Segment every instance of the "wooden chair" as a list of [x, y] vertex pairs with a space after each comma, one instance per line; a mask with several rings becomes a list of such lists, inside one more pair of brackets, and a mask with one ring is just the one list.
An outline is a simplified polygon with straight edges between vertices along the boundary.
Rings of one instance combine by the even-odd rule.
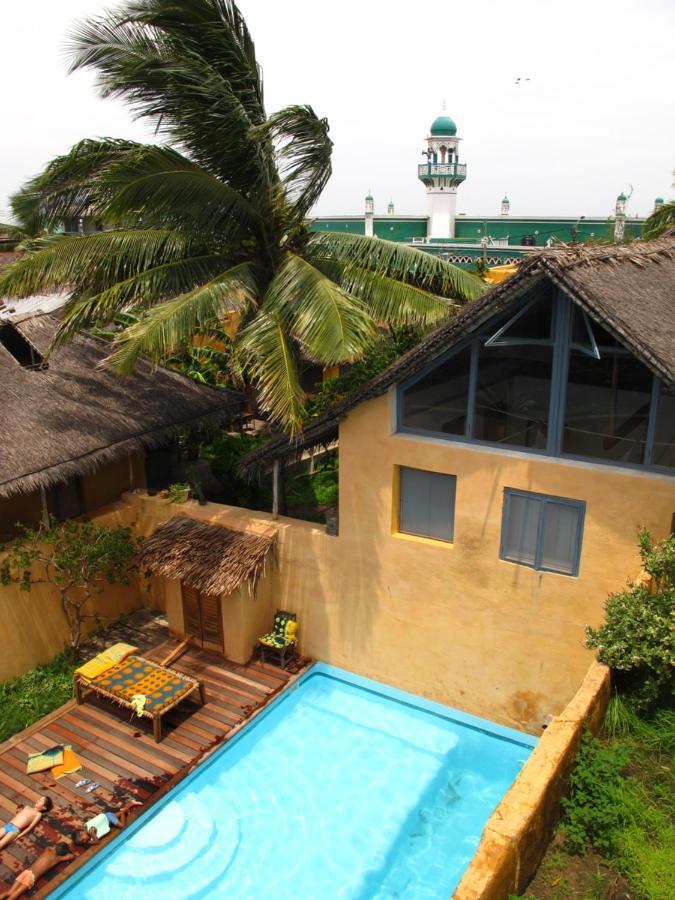
[[297, 656], [297, 614], [279, 609], [275, 612], [273, 631], [261, 636], [258, 640], [261, 662], [265, 663], [268, 657], [277, 662], [282, 669]]

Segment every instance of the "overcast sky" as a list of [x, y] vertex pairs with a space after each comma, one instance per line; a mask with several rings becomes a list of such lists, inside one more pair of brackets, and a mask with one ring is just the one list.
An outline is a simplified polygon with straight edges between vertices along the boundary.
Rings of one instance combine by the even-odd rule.
[[[415, 175], [430, 123], [439, 112], [444, 98], [461, 136], [460, 159], [468, 164], [467, 181], [459, 188], [458, 211], [470, 214], [497, 215], [502, 194], [508, 192], [512, 215], [609, 215], [619, 191], [631, 192], [628, 214], [648, 215], [658, 194], [670, 198], [675, 155], [675, 53], [675, 2], [671, 0], [495, 0], [415, 3], [408, 0], [283, 0], [240, 0], [263, 67], [267, 112], [291, 103], [310, 103], [319, 115], [328, 117], [334, 142], [333, 175], [315, 212], [322, 214], [359, 214], [369, 187], [381, 214], [392, 197], [398, 214], [425, 214], [425, 190]], [[2, 94], [0, 133], [0, 221], [9, 218], [8, 196], [50, 159], [87, 135], [152, 139], [150, 131], [132, 120], [122, 103], [97, 99], [89, 72], [67, 77], [63, 43], [73, 19], [98, 13], [112, 4], [97, 0], [20, 0], [1, 4], [0, 55]]]

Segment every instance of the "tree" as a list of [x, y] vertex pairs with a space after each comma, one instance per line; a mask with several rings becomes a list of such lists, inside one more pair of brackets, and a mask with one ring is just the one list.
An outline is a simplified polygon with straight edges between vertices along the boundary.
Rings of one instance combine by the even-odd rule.
[[72, 34], [70, 70], [95, 69], [101, 96], [126, 98], [138, 116], [152, 123], [168, 144], [148, 145], [113, 138], [84, 140], [53, 161], [12, 199], [14, 214], [29, 234], [39, 234], [66, 218], [89, 216], [113, 228], [87, 236], [48, 236], [33, 242], [32, 251], [0, 277], [0, 294], [19, 296], [66, 286], [71, 290], [56, 346], [90, 323], [105, 323], [117, 312], [141, 308], [141, 320], [118, 334], [108, 362], [122, 372], [130, 373], [141, 354], [157, 362], [187, 346], [196, 330], [204, 334], [234, 314], [239, 320], [229, 360], [258, 385], [261, 406], [293, 432], [302, 425], [305, 398], [297, 371], [301, 357], [326, 365], [357, 359], [372, 340], [380, 324], [429, 326], [449, 318], [461, 301], [478, 296], [485, 288], [479, 279], [423, 251], [364, 236], [309, 232], [306, 219], [332, 173], [329, 124], [306, 105], [293, 105], [267, 116], [263, 102], [263, 85], [252, 39], [238, 7], [230, 0], [128, 0], [120, 9], [81, 23]]
[[[670, 229], [675, 228], [675, 201], [664, 203], [649, 216], [645, 222], [643, 230], [643, 237], [646, 239], [654, 239]], [[675, 177], [675, 172], [672, 173]]]
[[88, 521], [68, 520], [62, 523], [34, 529], [19, 524], [20, 535], [2, 548], [8, 552], [0, 564], [0, 586], [18, 584], [21, 591], [30, 591], [33, 585], [49, 584], [57, 591], [69, 631], [69, 652], [73, 661], [77, 660], [85, 620], [101, 618], [87, 609], [94, 595], [102, 593], [106, 584], [120, 583], [127, 586], [139, 543], [128, 528], [111, 528]]

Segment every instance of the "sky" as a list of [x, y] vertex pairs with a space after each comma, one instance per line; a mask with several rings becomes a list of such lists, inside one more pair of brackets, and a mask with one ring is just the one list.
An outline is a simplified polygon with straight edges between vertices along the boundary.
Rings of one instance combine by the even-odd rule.
[[[240, 0], [263, 70], [267, 113], [292, 103], [307, 103], [329, 120], [334, 143], [333, 174], [315, 210], [318, 215], [362, 214], [366, 192], [373, 191], [376, 213], [384, 213], [391, 198], [399, 215], [426, 213], [425, 190], [415, 176], [429, 127], [445, 102], [461, 136], [460, 160], [468, 165], [467, 179], [458, 191], [458, 211], [471, 215], [496, 215], [504, 192], [510, 197], [512, 215], [608, 216], [620, 191], [630, 194], [628, 215], [649, 215], [655, 196], [672, 198], [675, 162], [675, 55], [672, 51], [675, 17], [674, 0], [483, 0], [479, 3], [414, 3], [409, 0], [283, 0]], [[102, 0], [25, 0], [3, 4], [0, 49], [2, 92], [0, 132], [0, 222], [10, 219], [9, 195], [53, 158], [84, 137], [110, 136], [153, 141], [151, 129], [132, 118], [122, 102], [97, 98], [92, 72], [67, 75], [66, 39], [73, 21], [116, 5]]]

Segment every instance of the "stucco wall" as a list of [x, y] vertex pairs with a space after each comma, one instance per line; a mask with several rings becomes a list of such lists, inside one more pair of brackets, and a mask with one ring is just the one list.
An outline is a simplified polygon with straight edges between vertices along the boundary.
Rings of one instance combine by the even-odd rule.
[[[668, 532], [675, 503], [675, 482], [671, 479], [597, 465], [563, 463], [524, 454], [487, 451], [448, 442], [415, 440], [390, 434], [389, 397], [362, 403], [340, 426], [340, 537], [327, 536], [323, 526], [217, 504], [174, 506], [139, 493], [129, 499], [140, 507], [139, 526], [149, 534], [158, 522], [179, 513], [239, 528], [258, 530], [273, 526], [279, 530], [278, 567], [270, 571], [262, 584], [269, 610], [279, 606], [298, 613], [301, 652], [323, 661], [513, 727], [540, 734], [542, 721], [564, 709], [581, 682], [593, 656], [583, 645], [584, 626], [601, 622], [606, 594], [620, 588], [640, 564], [635, 543], [637, 525], [647, 525], [659, 538]], [[510, 487], [582, 500], [587, 503], [579, 577], [540, 572], [499, 559], [503, 488]], [[450, 544], [394, 534], [395, 466], [404, 465], [457, 475], [455, 542]], [[233, 617], [225, 623], [225, 644], [238, 653], [253, 648], [255, 628]], [[235, 628], [246, 629], [234, 640]]]
[[[30, 592], [23, 592], [15, 585], [0, 588], [0, 621], [2, 625], [0, 641], [0, 682], [25, 673], [39, 664], [48, 662], [63, 650], [68, 637], [68, 632], [56, 592], [47, 585], [34, 585]], [[155, 592], [149, 594], [135, 578], [127, 588], [121, 585], [106, 585], [102, 594], [96, 596], [89, 611], [98, 613], [101, 617], [115, 618], [122, 613], [145, 606], [157, 606], [162, 600]], [[134, 527], [134, 506], [127, 503], [117, 503], [100, 509], [91, 517], [94, 521], [116, 527], [121, 525]], [[96, 627], [93, 620], [88, 627]]]
[[[595, 464], [565, 463], [522, 453], [507, 453], [447, 442], [392, 435], [389, 395], [359, 405], [340, 426], [340, 554], [339, 595], [354, 606], [342, 628], [348, 630], [360, 623], [352, 650], [350, 636], [332, 638], [331, 652], [338, 652], [356, 671], [503, 723], [538, 733], [544, 717], [557, 714], [573, 696], [593, 656], [583, 647], [584, 625], [601, 622], [607, 593], [619, 589], [640, 566], [636, 545], [636, 527], [644, 524], [659, 538], [668, 533], [675, 504], [675, 479]], [[586, 511], [579, 577], [545, 573], [499, 559], [504, 487], [509, 487], [586, 501]], [[454, 544], [449, 544], [392, 534], [395, 467], [402, 465], [456, 475], [457, 481]]]

